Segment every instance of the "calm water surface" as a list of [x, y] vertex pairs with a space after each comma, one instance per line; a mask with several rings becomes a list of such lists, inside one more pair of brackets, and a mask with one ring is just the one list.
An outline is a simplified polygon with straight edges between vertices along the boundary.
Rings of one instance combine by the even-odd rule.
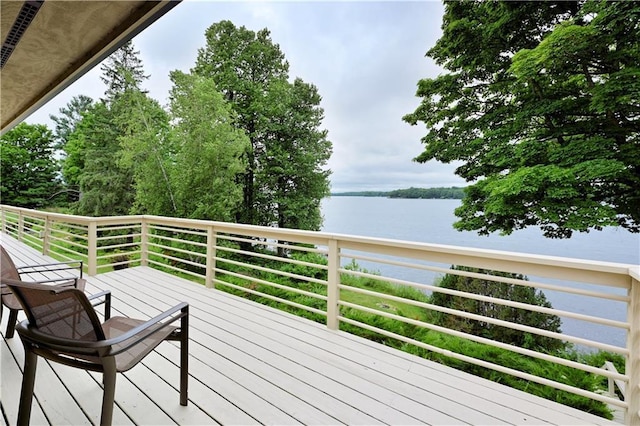
[[[608, 228], [602, 231], [593, 231], [589, 233], [577, 233], [570, 239], [550, 239], [543, 237], [540, 229], [532, 228], [517, 231], [508, 236], [493, 235], [480, 237], [477, 233], [456, 231], [451, 225], [456, 221], [454, 209], [461, 204], [459, 200], [391, 199], [379, 197], [347, 197], [340, 196], [324, 199], [322, 205], [324, 224], [322, 230], [327, 232], [441, 244], [547, 255], [640, 265], [640, 236], [619, 228]], [[591, 298], [569, 295], [565, 293], [547, 292], [546, 296], [555, 308], [620, 320], [626, 320], [626, 310], [622, 304]], [[565, 333], [593, 339], [620, 346], [625, 345], [625, 333], [618, 330], [600, 329], [596, 326], [564, 319], [562, 328]], [[432, 282], [436, 275], [426, 276], [423, 271], [407, 270], [397, 270], [392, 266], [375, 265], [376, 269], [382, 273], [417, 282]]]

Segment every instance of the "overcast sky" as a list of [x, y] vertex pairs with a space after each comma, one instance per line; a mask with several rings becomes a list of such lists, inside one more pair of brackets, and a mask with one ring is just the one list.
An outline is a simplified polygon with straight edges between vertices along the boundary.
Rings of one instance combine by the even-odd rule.
[[[204, 32], [211, 24], [225, 19], [254, 31], [266, 28], [270, 29], [273, 42], [279, 45], [290, 65], [290, 78], [298, 77], [318, 87], [325, 113], [323, 127], [327, 129], [333, 145], [333, 154], [329, 164], [333, 192], [365, 190], [388, 190], [411, 187], [462, 186], [466, 183], [453, 173], [454, 166], [434, 162], [419, 164], [411, 160], [423, 151], [420, 139], [426, 132], [422, 126], [411, 126], [402, 121], [402, 116], [414, 110], [419, 103], [415, 93], [419, 78], [437, 76], [441, 71], [425, 54], [441, 35], [442, 3], [433, 1], [345, 2], [242, 2], [184, 1], [136, 37], [134, 43], [151, 78], [143, 85], [154, 98], [166, 105], [170, 87], [169, 72], [177, 69], [187, 72], [195, 63], [198, 49], [205, 45]], [[53, 127], [48, 115], [57, 113], [74, 95], [85, 94], [95, 99], [102, 98], [105, 88], [99, 78], [99, 65], [26, 120], [30, 123], [42, 123]]]

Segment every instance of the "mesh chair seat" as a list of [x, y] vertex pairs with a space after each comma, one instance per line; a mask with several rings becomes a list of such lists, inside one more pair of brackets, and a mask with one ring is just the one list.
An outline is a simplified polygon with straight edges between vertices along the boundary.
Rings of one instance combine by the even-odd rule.
[[[154, 332], [150, 336], [141, 340], [134, 346], [129, 348], [125, 348], [126, 342], [112, 345], [112, 353], [115, 353], [115, 367], [117, 372], [125, 372], [133, 367], [155, 348], [158, 344], [167, 339], [180, 328], [172, 326], [161, 328], [157, 326], [149, 329]], [[107, 341], [108, 340], [119, 337], [132, 329], [145, 323], [145, 321], [126, 317], [112, 317], [101, 325]], [[77, 358], [96, 363], [99, 363], [100, 356], [95, 356], [83, 354], [76, 354]], [[139, 339], [141, 335], [135, 335], [131, 339]]]

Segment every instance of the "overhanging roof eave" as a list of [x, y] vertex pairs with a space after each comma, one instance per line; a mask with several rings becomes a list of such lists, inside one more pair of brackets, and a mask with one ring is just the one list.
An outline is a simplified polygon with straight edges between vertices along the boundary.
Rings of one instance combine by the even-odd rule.
[[49, 82], [45, 88], [30, 99], [25, 106], [2, 117], [0, 135], [5, 133], [18, 124], [62, 91], [120, 47], [178, 4], [181, 0], [166, 0], [162, 1], [145, 2], [135, 10], [101, 38], [99, 42], [80, 55], [78, 59]]

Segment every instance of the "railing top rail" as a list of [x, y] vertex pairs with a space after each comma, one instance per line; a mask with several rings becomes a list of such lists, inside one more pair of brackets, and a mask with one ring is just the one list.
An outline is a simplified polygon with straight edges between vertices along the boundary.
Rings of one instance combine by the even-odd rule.
[[0, 209], [13, 212], [26, 214], [38, 218], [48, 218], [75, 223], [87, 225], [89, 223], [96, 222], [101, 225], [108, 224], [129, 223], [141, 220], [142, 216], [139, 215], [135, 216], [115, 216], [93, 217], [50, 212], [43, 211], [6, 205], [0, 205]]
[[103, 217], [89, 217], [46, 212], [4, 205], [0, 205], [3, 210], [23, 213], [39, 217], [47, 217], [77, 223], [87, 224], [93, 222], [99, 225], [131, 223], [136, 221], [195, 229], [206, 229], [213, 226], [217, 232], [247, 234], [259, 237], [288, 240], [319, 245], [326, 245], [331, 241], [338, 241], [340, 248], [344, 249], [391, 255], [405, 256], [413, 258], [424, 258], [428, 252], [428, 259], [435, 262], [452, 263], [490, 269], [586, 282], [626, 288], [631, 285], [631, 279], [640, 280], [640, 267], [637, 265], [525, 253], [408, 241], [334, 233], [278, 228], [254, 225], [148, 215]]
[[[144, 215], [144, 219], [150, 222], [157, 222], [187, 225], [191, 227], [203, 228], [212, 226], [216, 227], [218, 231], [231, 233], [241, 231], [245, 232], [250, 230], [252, 235], [267, 233], [273, 235], [308, 237], [325, 241], [336, 240], [343, 242], [342, 248], [352, 248], [358, 250], [357, 246], [350, 247], [347, 243], [354, 243], [374, 245], [382, 244], [386, 246], [414, 249], [421, 251], [429, 251], [487, 258], [493, 258], [497, 256], [505, 260], [520, 262], [542, 264], [553, 266], [560, 265], [564, 267], [571, 265], [577, 269], [587, 269], [627, 275], [635, 265], [573, 258], [533, 254], [478, 248], [472, 248], [449, 245], [408, 241], [346, 234], [279, 228], [233, 223]], [[373, 251], [369, 247], [366, 251]]]

